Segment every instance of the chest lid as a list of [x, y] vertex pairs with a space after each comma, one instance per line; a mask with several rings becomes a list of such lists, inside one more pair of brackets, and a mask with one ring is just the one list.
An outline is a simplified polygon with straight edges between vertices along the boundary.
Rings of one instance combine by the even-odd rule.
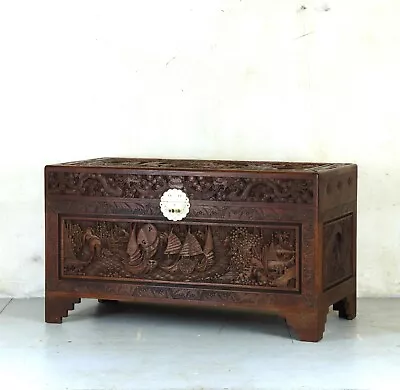
[[133, 158], [99, 158], [51, 165], [46, 167], [46, 182], [47, 196], [78, 196], [93, 197], [159, 199], [165, 191], [175, 188], [184, 191], [190, 200], [198, 201], [259, 202], [276, 203], [301, 203], [312, 204], [314, 200], [316, 177], [319, 172], [336, 169], [348, 164], [289, 162], [208, 160], [139, 159]]
[[120, 169], [150, 170], [165, 171], [212, 171], [261, 172], [265, 173], [270, 172], [313, 172], [323, 170], [336, 168], [347, 164], [327, 163], [297, 162], [258, 161], [211, 160], [168, 159], [156, 159], [122, 158], [104, 157], [99, 158], [55, 164], [58, 166], [71, 167], [84, 167]]

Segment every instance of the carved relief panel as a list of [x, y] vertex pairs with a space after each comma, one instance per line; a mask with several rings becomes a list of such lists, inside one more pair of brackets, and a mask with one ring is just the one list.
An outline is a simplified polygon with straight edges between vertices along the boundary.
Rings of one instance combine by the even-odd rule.
[[194, 223], [170, 223], [146, 221], [128, 221], [64, 219], [62, 223], [61, 248], [61, 273], [63, 278], [107, 279], [141, 281], [172, 282], [195, 284], [215, 284], [295, 291], [299, 290], [299, 269], [300, 247], [298, 225], [286, 226], [256, 225], [244, 224], [232, 226], [227, 224], [210, 225]]
[[325, 289], [329, 288], [353, 275], [353, 266], [352, 262], [353, 258], [353, 217], [352, 214], [324, 224], [323, 237], [324, 284]]
[[111, 197], [135, 199], [159, 199], [165, 191], [171, 188], [182, 189], [191, 200], [197, 200], [239, 202], [293, 203], [300, 204], [312, 204], [314, 199], [314, 183], [312, 179], [270, 179], [200, 176], [179, 176], [161, 175], [88, 173], [80, 172], [49, 172], [47, 176], [47, 187], [48, 195], [63, 195], [89, 197]]

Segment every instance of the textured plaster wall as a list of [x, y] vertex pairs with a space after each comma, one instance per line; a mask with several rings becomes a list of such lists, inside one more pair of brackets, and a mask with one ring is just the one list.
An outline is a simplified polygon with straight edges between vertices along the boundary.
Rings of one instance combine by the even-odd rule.
[[0, 294], [15, 296], [43, 295], [43, 165], [50, 163], [101, 156], [123, 156], [338, 161], [359, 163], [359, 296], [391, 296], [400, 294], [400, 169], [400, 115], [399, 110], [400, 70], [400, 2], [396, 0], [330, 0], [326, 2], [306, 0], [219, 0], [73, 1], [0, 1], [0, 129], [1, 133], [0, 174]]

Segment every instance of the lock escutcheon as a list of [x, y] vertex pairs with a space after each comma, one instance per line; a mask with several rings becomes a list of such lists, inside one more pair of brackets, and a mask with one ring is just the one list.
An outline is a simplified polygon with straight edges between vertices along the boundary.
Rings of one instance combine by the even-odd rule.
[[162, 213], [168, 220], [177, 221], [181, 220], [186, 217], [189, 211], [190, 207], [190, 202], [187, 196], [182, 190], [178, 189], [169, 189], [163, 194], [160, 200], [160, 208]]

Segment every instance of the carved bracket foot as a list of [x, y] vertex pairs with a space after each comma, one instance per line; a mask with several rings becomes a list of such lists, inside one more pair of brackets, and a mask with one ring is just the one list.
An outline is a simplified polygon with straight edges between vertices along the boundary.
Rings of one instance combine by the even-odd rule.
[[354, 293], [350, 295], [337, 302], [333, 305], [333, 310], [335, 310], [339, 312], [339, 317], [344, 319], [351, 320], [355, 318], [356, 316], [356, 293]]
[[53, 296], [46, 293], [45, 302], [45, 323], [62, 323], [62, 317], [68, 317], [68, 311], [74, 310], [74, 305], [81, 302], [81, 298], [67, 297]]
[[298, 339], [302, 341], [312, 342], [316, 342], [321, 340], [325, 329], [326, 319], [327, 321], [328, 308], [324, 309], [320, 309], [312, 311], [306, 311], [301, 313], [297, 312], [286, 315], [286, 321], [288, 325], [292, 328]]

